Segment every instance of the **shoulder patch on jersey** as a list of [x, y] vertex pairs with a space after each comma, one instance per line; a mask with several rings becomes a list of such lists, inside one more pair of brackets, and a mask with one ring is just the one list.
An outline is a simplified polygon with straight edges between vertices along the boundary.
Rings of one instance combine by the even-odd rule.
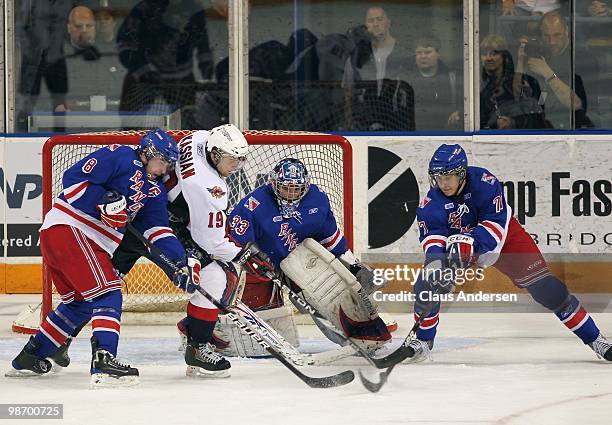
[[485, 172], [482, 176], [481, 181], [485, 182], [491, 185], [494, 185], [496, 178], [492, 175]]
[[221, 187], [217, 186], [212, 187], [214, 188], [206, 188], [213, 197], [214, 198], [219, 199], [226, 195], [226, 192], [223, 191]]
[[251, 196], [244, 205], [248, 210], [253, 211], [260, 205], [260, 202], [258, 200]]
[[446, 210], [454, 208], [454, 203], [447, 203], [444, 205], [444, 209]]
[[425, 197], [421, 202], [419, 206], [419, 208], [424, 208], [431, 200], [431, 198], [427, 197]]
[[318, 208], [312, 208], [310, 209], [309, 209], [308, 213], [309, 215], [316, 214], [318, 212]]
[[139, 167], [143, 167], [144, 166], [142, 162], [138, 160], [134, 160], [133, 163], [135, 165]]
[[197, 143], [197, 154], [202, 157], [205, 157], [204, 149], [204, 145], [201, 143]]

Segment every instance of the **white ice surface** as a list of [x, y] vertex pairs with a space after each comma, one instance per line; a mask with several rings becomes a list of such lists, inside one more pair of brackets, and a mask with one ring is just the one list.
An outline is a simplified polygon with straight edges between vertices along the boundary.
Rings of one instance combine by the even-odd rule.
[[[0, 403], [64, 403], [64, 424], [258, 424], [272, 425], [435, 424], [513, 424], [556, 425], [563, 424], [612, 425], [612, 364], [599, 360], [550, 314], [505, 314], [449, 313], [442, 317], [432, 362], [396, 366], [384, 388], [377, 394], [368, 393], [357, 380], [343, 387], [330, 389], [310, 389], [275, 360], [232, 359], [232, 377], [224, 380], [189, 379], [184, 376], [185, 367], [177, 343], [173, 327], [123, 327], [118, 358], [139, 368], [141, 376], [141, 386], [131, 389], [89, 390], [89, 328], [71, 347], [72, 365], [60, 373], [35, 379], [10, 379], [2, 376], [27, 338], [10, 333], [10, 322], [23, 307], [24, 298], [0, 295]], [[371, 379], [378, 374], [359, 357], [350, 357], [333, 366], [303, 369], [308, 374], [322, 376], [348, 369], [361, 369]], [[300, 326], [302, 350], [313, 352], [333, 347], [311, 326]], [[399, 329], [393, 343], [398, 344], [411, 325], [411, 315], [398, 315]], [[603, 332], [612, 335], [612, 314], [593, 314]], [[26, 424], [55, 422], [28, 420]]]

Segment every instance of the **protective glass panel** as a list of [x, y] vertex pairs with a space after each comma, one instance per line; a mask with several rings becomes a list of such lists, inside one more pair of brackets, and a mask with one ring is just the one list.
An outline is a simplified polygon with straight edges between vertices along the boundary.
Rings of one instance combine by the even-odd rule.
[[254, 129], [266, 128], [329, 131], [370, 131], [459, 130], [463, 129], [462, 22], [462, 2], [457, 0], [435, 2], [430, 0], [369, 2], [361, 1], [324, 1], [273, 2], [256, 0], [251, 2], [249, 27], [250, 51], [249, 71], [250, 127]]
[[216, 82], [215, 66], [228, 55], [227, 0], [185, 0], [165, 2], [146, 0], [92, 0], [76, 3], [71, 0], [43, 1], [14, 1], [15, 15], [15, 131], [71, 131], [144, 128], [204, 128], [208, 126], [206, 107], [226, 122], [229, 110], [227, 82]]

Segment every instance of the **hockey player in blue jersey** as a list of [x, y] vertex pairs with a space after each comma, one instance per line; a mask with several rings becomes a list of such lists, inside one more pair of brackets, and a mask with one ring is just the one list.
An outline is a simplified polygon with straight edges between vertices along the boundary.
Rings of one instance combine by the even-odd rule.
[[475, 264], [482, 267], [492, 266], [510, 278], [517, 287], [526, 289], [534, 300], [554, 313], [562, 323], [601, 358], [612, 362], [612, 345], [601, 334], [594, 321], [575, 296], [571, 294], [563, 282], [551, 274], [539, 249], [531, 237], [514, 217], [504, 195], [502, 186], [496, 177], [486, 169], [468, 165], [467, 157], [460, 145], [441, 145], [435, 152], [429, 164], [429, 172], [431, 188], [417, 210], [417, 221], [420, 233], [419, 238], [425, 254], [425, 278], [417, 280], [414, 289], [416, 295], [415, 320], [428, 311], [416, 334], [417, 338], [410, 343], [413, 361], [423, 360], [433, 346], [439, 319], [439, 302], [429, 303], [430, 296], [422, 296], [428, 291], [436, 293], [448, 293], [454, 289], [454, 282], [444, 270], [463, 270]]
[[167, 192], [159, 179], [173, 166], [178, 157], [177, 145], [173, 138], [160, 129], [144, 134], [137, 149], [128, 146], [112, 145], [97, 150], [68, 168], [63, 176], [63, 190], [45, 217], [40, 232], [40, 246], [45, 265], [61, 298], [59, 306], [46, 317], [36, 335], [32, 337], [12, 363], [13, 368], [5, 376], [16, 377], [43, 375], [51, 370], [50, 357], [62, 365], [68, 363], [62, 354], [66, 352], [71, 337], [77, 334], [84, 324], [92, 321], [92, 338], [91, 387], [134, 385], [138, 383], [138, 370], [116, 360], [122, 308], [121, 282], [111, 262], [111, 256], [121, 241], [129, 222], [171, 259], [184, 266], [174, 277], [173, 283], [192, 293], [199, 280], [199, 261], [188, 256], [168, 225]]
[[[308, 238], [312, 238], [334, 257], [339, 258], [344, 265], [357, 278], [366, 293], [372, 293], [375, 289], [372, 283], [373, 274], [369, 267], [359, 262], [348, 248], [346, 239], [337, 224], [328, 197], [314, 184], [310, 183], [310, 177], [304, 164], [298, 159], [288, 158], [279, 162], [270, 173], [269, 182], [256, 189], [239, 202], [231, 212], [229, 220], [233, 238], [242, 245], [253, 242], [266, 254], [277, 269], [281, 268], [281, 262], [289, 257]], [[329, 293], [321, 294], [313, 294], [305, 288], [300, 288], [312, 304], [322, 303], [319, 311], [327, 313], [330, 317], [325, 317], [349, 336], [366, 341], [384, 342], [391, 338], [388, 329], [368, 300], [363, 306], [360, 299], [354, 306], [345, 302], [342, 306], [333, 304], [343, 298], [339, 291], [334, 297]], [[333, 302], [327, 303], [321, 300], [326, 297], [335, 298]], [[330, 292], [337, 291], [340, 284], [335, 288], [331, 288]]]

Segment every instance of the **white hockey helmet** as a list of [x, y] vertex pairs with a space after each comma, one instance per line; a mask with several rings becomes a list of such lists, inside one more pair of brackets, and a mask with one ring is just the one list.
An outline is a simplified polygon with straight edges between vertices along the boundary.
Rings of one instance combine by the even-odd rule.
[[232, 124], [226, 124], [213, 128], [210, 132], [206, 145], [206, 149], [215, 164], [224, 156], [229, 156], [235, 159], [244, 161], [249, 150], [248, 142], [240, 130]]

